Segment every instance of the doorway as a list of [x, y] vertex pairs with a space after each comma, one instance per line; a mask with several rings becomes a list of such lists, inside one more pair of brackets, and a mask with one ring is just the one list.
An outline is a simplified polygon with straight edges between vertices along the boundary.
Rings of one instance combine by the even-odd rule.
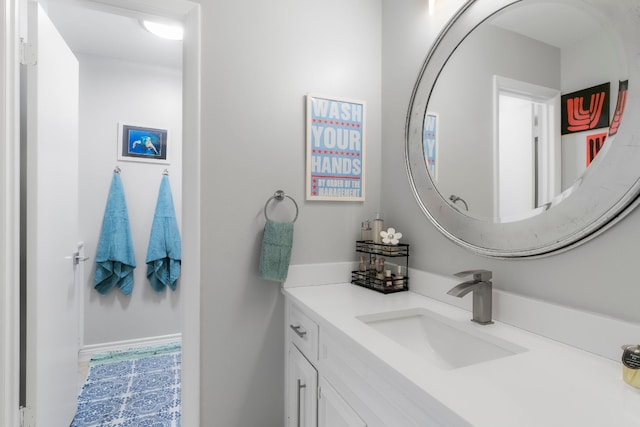
[[497, 222], [507, 222], [519, 220], [535, 214], [559, 194], [561, 178], [560, 171], [560, 132], [558, 119], [560, 91], [496, 76], [494, 83], [494, 116], [495, 120], [494, 153], [495, 200], [494, 217]]
[[[113, 289], [103, 296], [93, 289], [94, 262], [87, 262], [81, 288], [82, 313], [81, 358], [86, 360], [92, 351], [104, 351], [106, 345], [137, 345], [146, 343], [145, 337], [170, 339], [179, 338], [181, 318], [181, 288], [156, 292], [149, 285], [146, 276], [145, 256], [159, 187], [164, 172], [168, 174], [178, 225], [182, 222], [182, 41], [161, 39], [145, 30], [137, 18], [64, 2], [51, 2], [47, 13], [78, 59], [80, 72], [79, 151], [79, 202], [80, 233], [85, 242], [87, 255], [94, 259], [109, 188], [115, 167], [119, 168], [126, 201], [136, 264], [134, 271], [134, 286], [130, 296], [125, 295], [118, 289]], [[165, 131], [166, 159], [121, 156], [122, 145], [128, 142], [121, 137], [124, 127], [131, 129], [155, 129]], [[77, 29], [78, 22], [84, 22], [83, 29]]]
[[[173, 17], [177, 13], [182, 15], [182, 19], [186, 20], [192, 31], [192, 39], [185, 55], [187, 59], [185, 62], [188, 71], [181, 71], [178, 80], [178, 86], [181, 91], [184, 86], [186, 89], [182, 95], [177, 94], [178, 104], [184, 96], [185, 101], [184, 112], [178, 112], [174, 114], [181, 120], [182, 116], [189, 117], [188, 121], [189, 129], [183, 132], [181, 128], [182, 124], [168, 126], [177, 135], [184, 135], [186, 140], [188, 139], [193, 146], [199, 144], [197, 133], [199, 126], [199, 106], [197, 102], [197, 97], [194, 96], [199, 86], [199, 77], [197, 73], [199, 66], [198, 58], [199, 52], [199, 23], [197, 17], [199, 13], [196, 7], [191, 3], [177, 0], [166, 4], [174, 3], [182, 5], [173, 9], [171, 13]], [[148, 167], [143, 169], [141, 165], [132, 163], [122, 167], [123, 174], [129, 173], [131, 182], [130, 186], [133, 192], [136, 183], [141, 183], [144, 176], [152, 175], [153, 185], [143, 185], [143, 187], [149, 187], [146, 192], [151, 194], [152, 203], [144, 203], [151, 212], [144, 212], [142, 216], [152, 217], [153, 213], [153, 209], [163, 169], [169, 169], [174, 195], [174, 202], [177, 210], [182, 206], [196, 206], [189, 211], [191, 215], [196, 215], [197, 203], [198, 194], [194, 192], [188, 192], [188, 194], [181, 194], [181, 188], [184, 187], [198, 188], [199, 174], [199, 169], [197, 161], [193, 155], [184, 160], [191, 165], [190, 172], [186, 178], [179, 168], [175, 166], [183, 162], [181, 158], [182, 150], [180, 147], [178, 151], [173, 153], [172, 164], [166, 165], [143, 165]], [[194, 331], [199, 330], [199, 325], [194, 324], [197, 320], [197, 315], [190, 315], [187, 310], [179, 310], [181, 306], [187, 304], [197, 307], [200, 306], [189, 301], [198, 301], [192, 297], [198, 293], [192, 289], [197, 288], [198, 284], [194, 282], [191, 286], [191, 292], [184, 295], [170, 293], [170, 291], [163, 297], [159, 295], [149, 294], [139, 296], [140, 299], [145, 301], [156, 308], [164, 304], [170, 307], [174, 311], [174, 316], [170, 319], [180, 330], [183, 327], [189, 327]], [[107, 160], [110, 164], [108, 173], [104, 174], [99, 174], [99, 178], [93, 177], [86, 177], [80, 176], [79, 182], [82, 192], [82, 186], [87, 184], [92, 181], [102, 180], [102, 183], [98, 182], [98, 185], [102, 184], [103, 191], [108, 188], [111, 177], [110, 172], [117, 163], [115, 159], [117, 126], [113, 126], [113, 130], [107, 131], [100, 131], [98, 126], [93, 122], [88, 126], [81, 124], [80, 129], [81, 139], [80, 144], [90, 145], [86, 139], [87, 135], [86, 128], [95, 129], [96, 135], [100, 135], [103, 133], [108, 133], [107, 139], [112, 140], [107, 144], [111, 147], [105, 147], [109, 154], [103, 156], [100, 152], [89, 153], [89, 157], [91, 156], [108, 158], [114, 160]], [[118, 290], [113, 290], [111, 299], [106, 301], [95, 298], [91, 301], [91, 295], [92, 289], [87, 287], [89, 282], [86, 277], [81, 283], [81, 287], [85, 292], [84, 302], [94, 303], [98, 306], [111, 306], [112, 310], [130, 310], [132, 311], [136, 309], [133, 302], [128, 301], [121, 296], [117, 294]], [[197, 241], [190, 238], [198, 228], [197, 222], [193, 220], [188, 227], [183, 227], [182, 231], [183, 243], [183, 255], [197, 253]], [[114, 7], [105, 6], [105, 3], [101, 2], [100, 3], [88, 1], [86, 2], [73, 2], [76, 7], [91, 6], [87, 7], [93, 11], [99, 10], [103, 13], [113, 12], [115, 9], [121, 14], [123, 13], [122, 9]], [[96, 205], [98, 210], [104, 210], [104, 204], [106, 200], [106, 191], [103, 197], [94, 194], [96, 189], [89, 188], [85, 188], [85, 194], [89, 194], [83, 198], [88, 200], [89, 205]], [[188, 406], [197, 408], [198, 400], [192, 401], [197, 392], [194, 387], [189, 387], [189, 382], [186, 381], [182, 384], [185, 391], [182, 396], [190, 394], [191, 398]], [[197, 277], [197, 265], [192, 265], [191, 268], [184, 268], [180, 283], [183, 283], [191, 277]], [[195, 351], [189, 351], [189, 340], [183, 340], [183, 347], [185, 355], [184, 360], [197, 360], [197, 355]], [[55, 24], [55, 8], [60, 5], [68, 6], [72, 3], [62, 1], [48, 2], [49, 9]], [[138, 245], [143, 256], [136, 256], [140, 272], [144, 270], [144, 253], [146, 249], [146, 242]], [[132, 95], [133, 102], [137, 102], [140, 107], [144, 109], [145, 103], [157, 103], [157, 99], [148, 99], [148, 97], [140, 97], [136, 99]], [[91, 58], [90, 62], [94, 68], [102, 68], [104, 71], [105, 62], [95, 58]], [[196, 371], [196, 375], [190, 374], [188, 368], [183, 376], [187, 377], [193, 377], [197, 376], [197, 369], [198, 363], [187, 362], [187, 366], [192, 365]], [[123, 71], [130, 63], [126, 61], [122, 61], [119, 68], [111, 63], [112, 69]], [[150, 80], [149, 68], [147, 63], [145, 68], [138, 71]], [[144, 7], [140, 6], [142, 10], [130, 11], [130, 15], [137, 16], [145, 14]], [[136, 279], [136, 288], [144, 288], [149, 286], [141, 280]], [[92, 248], [91, 244], [87, 243], [87, 251], [95, 249], [95, 243]], [[88, 272], [85, 276], [92, 276], [92, 268], [87, 268]], [[122, 313], [113, 313], [112, 311], [111, 315], [116, 317], [122, 317]], [[114, 341], [113, 336], [107, 338], [103, 337], [98, 339]], [[124, 120], [130, 119], [136, 120], [136, 117], [120, 117]], [[191, 348], [197, 349], [198, 346], [191, 341]], [[85, 330], [82, 336], [86, 337], [90, 332]], [[183, 223], [189, 222], [189, 219], [182, 217]], [[82, 112], [83, 108], [81, 104], [81, 111], [80, 120], [83, 121]], [[127, 6], [136, 7], [135, 1]], [[183, 12], [176, 12], [175, 9], [183, 8]], [[91, 170], [100, 168], [93, 167], [85, 165]], [[116, 325], [122, 330], [127, 330], [127, 328], [122, 328], [122, 325]], [[83, 226], [83, 220], [81, 217], [79, 225]], [[147, 235], [143, 240], [148, 239], [148, 227], [146, 230]], [[93, 93], [90, 97], [95, 98], [97, 94]], [[175, 99], [171, 99], [172, 104], [176, 103]], [[110, 323], [106, 320], [104, 327]], [[171, 170], [179, 172], [171, 174]], [[127, 337], [119, 341], [127, 341]], [[188, 310], [192, 313], [198, 310]], [[118, 111], [125, 111], [121, 107]], [[133, 212], [133, 205], [129, 208]], [[99, 232], [100, 227], [99, 223], [97, 227]], [[166, 96], [162, 99], [169, 100]], [[197, 148], [191, 148], [196, 152]], [[184, 177], [184, 183], [180, 181]], [[88, 229], [93, 228], [89, 224]], [[84, 222], [91, 222], [85, 219]], [[157, 13], [157, 8], [153, 11]], [[176, 299], [176, 295], [181, 297]], [[82, 195], [80, 198], [82, 203]], [[191, 335], [192, 339], [195, 335]], [[81, 151], [80, 156], [83, 155]]]

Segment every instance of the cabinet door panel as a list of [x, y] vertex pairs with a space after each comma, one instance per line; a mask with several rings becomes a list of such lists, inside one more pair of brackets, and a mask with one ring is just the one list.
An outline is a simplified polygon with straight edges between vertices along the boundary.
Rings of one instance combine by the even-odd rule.
[[323, 377], [320, 377], [320, 393], [318, 401], [318, 427], [366, 427], [366, 424]]
[[288, 412], [287, 417], [288, 423], [288, 427], [317, 427], [317, 371], [295, 346], [293, 343], [289, 343], [288, 354], [288, 382], [287, 386], [288, 394]]

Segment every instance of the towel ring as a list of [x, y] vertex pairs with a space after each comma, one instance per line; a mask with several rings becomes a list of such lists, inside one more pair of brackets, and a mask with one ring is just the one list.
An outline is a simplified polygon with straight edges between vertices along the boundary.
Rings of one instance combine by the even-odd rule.
[[269, 218], [267, 212], [267, 208], [271, 200], [275, 200], [280, 201], [284, 200], [285, 197], [291, 200], [295, 206], [296, 212], [295, 216], [292, 222], [295, 222], [297, 219], [299, 214], [299, 210], [298, 205], [294, 199], [290, 196], [285, 194], [283, 190], [279, 190], [274, 193], [274, 195], [269, 198], [265, 204], [264, 211], [265, 218], [269, 220]]

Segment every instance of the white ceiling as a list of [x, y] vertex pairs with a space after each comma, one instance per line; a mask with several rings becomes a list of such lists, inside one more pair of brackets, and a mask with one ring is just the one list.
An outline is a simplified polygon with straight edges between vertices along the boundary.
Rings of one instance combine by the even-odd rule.
[[50, 0], [44, 5], [50, 18], [73, 52], [77, 54], [89, 54], [109, 57], [159, 66], [175, 68], [181, 68], [182, 48], [182, 42], [161, 39], [145, 30], [139, 23], [139, 18], [145, 15], [120, 8], [106, 7], [98, 2], [84, 1]]
[[[160, 39], [147, 31], [140, 25], [139, 19], [146, 14], [125, 9], [127, 2], [122, 0], [42, 0], [50, 17], [74, 53], [98, 55], [162, 66], [176, 68], [181, 68], [182, 46], [181, 42]], [[539, 3], [531, 6], [523, 5], [510, 8], [504, 13], [491, 19], [492, 24], [560, 48], [566, 48], [584, 39], [594, 32], [594, 28], [598, 28], [602, 25], [584, 11], [563, 4]], [[181, 10], [173, 10], [168, 14], [179, 17], [184, 14], [189, 2], [175, 2], [170, 4], [182, 6]], [[154, 6], [164, 2], [157, 3], [149, 0], [146, 8], [153, 12]], [[138, 4], [146, 1], [138, 0]]]

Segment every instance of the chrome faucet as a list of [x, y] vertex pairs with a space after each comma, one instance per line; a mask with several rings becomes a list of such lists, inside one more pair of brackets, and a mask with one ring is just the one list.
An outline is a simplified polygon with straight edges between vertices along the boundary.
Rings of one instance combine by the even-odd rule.
[[455, 274], [456, 277], [465, 277], [473, 274], [473, 279], [459, 284], [447, 292], [447, 294], [461, 298], [470, 292], [473, 292], [473, 310], [472, 321], [485, 325], [493, 323], [492, 318], [492, 272], [485, 270], [471, 270], [460, 272]]

